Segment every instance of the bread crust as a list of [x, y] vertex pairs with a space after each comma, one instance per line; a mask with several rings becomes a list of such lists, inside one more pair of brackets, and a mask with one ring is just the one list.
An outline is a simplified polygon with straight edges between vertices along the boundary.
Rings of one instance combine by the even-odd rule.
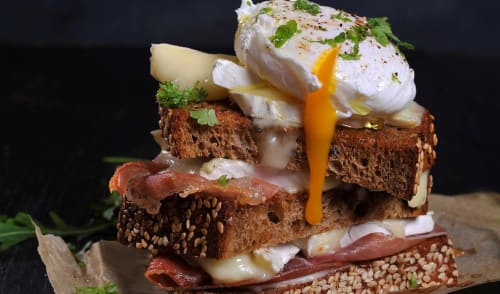
[[[330, 150], [327, 174], [336, 176], [345, 183], [356, 184], [371, 190], [385, 191], [391, 195], [409, 200], [416, 192], [422, 172], [431, 168], [435, 162], [436, 154], [434, 148], [438, 142], [434, 130], [434, 117], [426, 110], [423, 115], [421, 124], [413, 128], [401, 128], [386, 126], [378, 130], [368, 129], [356, 129], [338, 126]], [[160, 107], [160, 128], [172, 155], [183, 158], [207, 157], [237, 159], [257, 164], [261, 157], [258, 146], [259, 138], [266, 130], [253, 125], [251, 118], [247, 117], [236, 107], [227, 102], [193, 104], [187, 109], [172, 109]], [[298, 132], [296, 147], [286, 167], [291, 170], [303, 170], [308, 169], [303, 128], [274, 128], [273, 132]], [[200, 125], [190, 117], [188, 111], [194, 108], [210, 108], [215, 110], [219, 123], [212, 127]]]
[[149, 249], [154, 255], [160, 251], [166, 251], [189, 257], [199, 257], [226, 258], [264, 247], [276, 245], [333, 229], [345, 227], [373, 220], [414, 217], [427, 213], [427, 203], [418, 208], [409, 208], [406, 201], [392, 196], [384, 192], [372, 192], [356, 186], [344, 184], [323, 194], [323, 218], [319, 225], [309, 225], [304, 218], [304, 208], [308, 197], [307, 193], [289, 194], [283, 190], [265, 203], [257, 206], [238, 204], [237, 200], [219, 199], [215, 194], [199, 193], [183, 198], [176, 195], [163, 200], [159, 214], [151, 215], [124, 198], [121, 207], [118, 226], [118, 240], [123, 244], [141, 249]]

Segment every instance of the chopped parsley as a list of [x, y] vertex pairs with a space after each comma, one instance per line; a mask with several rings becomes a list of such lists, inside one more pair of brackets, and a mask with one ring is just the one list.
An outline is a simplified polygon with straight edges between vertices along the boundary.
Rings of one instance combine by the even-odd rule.
[[[367, 37], [372, 36], [381, 45], [385, 47], [392, 42], [396, 45], [396, 49], [399, 51], [399, 47], [402, 47], [406, 49], [415, 49], [412, 44], [402, 41], [394, 35], [386, 16], [377, 18], [369, 18], [367, 21], [367, 25], [355, 25], [345, 32], [342, 32], [332, 39], [326, 39], [318, 41], [317, 42], [330, 45], [333, 47], [345, 42], [346, 41], [351, 41], [354, 45], [351, 52], [345, 52], [338, 55], [345, 60], [359, 60], [361, 56], [359, 53], [359, 44], [364, 41]], [[341, 17], [342, 11], [334, 17], [333, 15], [331, 19]], [[396, 75], [393, 74], [393, 81], [399, 82]]]
[[413, 272], [410, 280], [410, 287], [414, 289], [418, 288], [417, 277], [418, 276], [414, 273]]
[[359, 60], [361, 56], [361, 54], [359, 54], [359, 43], [355, 43], [354, 48], [353, 46], [353, 51], [340, 54], [339, 55], [342, 59], [347, 60]]
[[211, 127], [216, 125], [217, 123], [218, 125], [218, 120], [215, 113], [214, 109], [210, 109], [204, 108], [202, 109], [195, 110], [189, 111], [189, 113], [190, 117], [196, 119], [198, 124], [203, 125], [207, 125]]
[[263, 14], [267, 14], [271, 12], [272, 12], [272, 8], [270, 7], [265, 7], [261, 8], [259, 12], [256, 16], [255, 18], [255, 22], [257, 22], [259, 16]]
[[246, 1], [247, 6], [252, 6], [253, 5], [252, 1], [248, 0], [249, 1]]
[[342, 32], [334, 38], [322, 39], [324, 40], [316, 41], [312, 41], [314, 42], [318, 42], [322, 44], [326, 44], [331, 46], [334, 47], [341, 43], [345, 42], [346, 38], [346, 33], [344, 32]]
[[335, 19], [339, 20], [343, 22], [349, 22], [353, 21], [349, 18], [345, 16], [344, 15], [344, 11], [340, 10], [339, 10], [338, 14], [334, 15], [331, 16], [331, 19]]
[[307, 0], [296, 0], [294, 4], [294, 9], [296, 10], [300, 10], [305, 11], [314, 16], [320, 13], [321, 13], [321, 9], [319, 5], [315, 3], [311, 2]]
[[384, 47], [388, 45], [390, 41], [393, 41], [397, 47], [402, 47], [406, 49], [413, 50], [414, 46], [407, 42], [402, 41], [393, 33], [387, 17], [378, 17], [376, 18], [369, 18], [367, 21], [368, 25], [371, 29], [371, 34], [377, 41], [379, 43]]
[[272, 10], [272, 8], [270, 7], [264, 7], [260, 9], [259, 14], [266, 14], [271, 12]]
[[289, 39], [293, 37], [294, 34], [302, 32], [298, 29], [298, 27], [297, 22], [294, 20], [290, 20], [285, 24], [278, 27], [276, 31], [275, 35], [274, 35], [270, 37], [270, 41], [273, 43], [276, 48], [281, 48]]
[[398, 73], [392, 73], [392, 78], [391, 76], [392, 81], [396, 82], [400, 84], [401, 84], [401, 82], [398, 77]]
[[184, 108], [191, 102], [199, 102], [203, 100], [207, 97], [207, 93], [200, 85], [199, 81], [195, 83], [193, 87], [181, 90], [179, 86], [176, 82], [170, 81], [166, 81], [159, 84], [159, 88], [156, 95], [157, 102], [161, 105], [167, 107], [175, 107]]
[[227, 185], [228, 181], [227, 175], [225, 174], [221, 175], [217, 180], [217, 181], [220, 185], [224, 187], [225, 186]]
[[117, 294], [118, 292], [117, 286], [113, 283], [109, 283], [101, 287], [88, 286], [76, 287], [75, 289], [75, 293], [78, 294]]

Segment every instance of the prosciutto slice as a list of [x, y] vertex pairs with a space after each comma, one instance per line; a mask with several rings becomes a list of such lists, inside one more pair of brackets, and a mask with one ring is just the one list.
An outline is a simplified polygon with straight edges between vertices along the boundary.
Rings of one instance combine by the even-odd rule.
[[143, 162], [136, 162], [124, 164], [118, 168], [109, 183], [110, 190], [115, 190], [140, 207], [146, 209], [149, 214], [157, 214], [161, 205], [161, 200], [173, 195], [177, 194], [182, 197], [186, 197], [192, 194], [200, 192], [205, 192], [217, 195], [222, 198], [236, 199], [241, 204], [258, 205], [265, 202], [276, 194], [280, 189], [280, 187], [254, 177], [245, 177], [229, 180], [226, 184], [222, 184], [215, 180], [209, 180], [199, 175], [195, 174], [185, 173], [170, 171], [163, 165], [149, 161]]
[[[322, 271], [329, 269], [335, 270], [339, 270], [348, 266], [353, 262], [375, 259], [396, 254], [416, 245], [430, 238], [446, 235], [445, 231], [436, 225], [434, 230], [428, 233], [413, 236], [405, 238], [397, 238], [379, 233], [375, 233], [365, 236], [348, 246], [339, 250], [333, 254], [307, 259], [298, 255], [290, 261], [281, 272], [270, 279], [265, 281], [246, 281], [239, 283], [223, 285], [214, 285], [210, 280], [205, 278], [203, 274], [207, 275], [201, 268], [187, 265], [184, 261], [175, 256], [168, 255], [156, 256], [151, 260], [145, 275], [149, 280], [160, 285], [165, 288], [202, 289], [270, 284], [288, 280]], [[183, 278], [193, 282], [180, 284], [176, 282], [178, 274], [184, 266], [190, 268], [182, 274]], [[157, 262], [171, 259], [175, 262]], [[179, 262], [184, 264], [182, 265], [176, 264]], [[197, 278], [203, 275], [203, 279]]]

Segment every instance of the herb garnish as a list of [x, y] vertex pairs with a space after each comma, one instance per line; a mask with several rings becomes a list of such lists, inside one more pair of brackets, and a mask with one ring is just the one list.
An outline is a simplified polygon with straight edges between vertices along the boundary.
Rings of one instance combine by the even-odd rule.
[[227, 175], [225, 174], [221, 175], [217, 180], [217, 181], [220, 185], [224, 187], [225, 186], [227, 185], [228, 181]]
[[117, 192], [113, 192], [110, 196], [102, 200], [100, 205], [94, 207], [93, 210], [97, 215], [90, 219], [86, 225], [80, 226], [72, 226], [67, 224], [57, 213], [50, 211], [49, 216], [55, 226], [49, 227], [45, 226], [25, 212], [19, 212], [13, 217], [8, 217], [5, 215], [0, 216], [0, 252], [5, 251], [16, 244], [28, 239], [35, 237], [35, 228], [34, 223], [40, 227], [41, 231], [45, 234], [52, 234], [64, 237], [75, 236], [82, 239], [94, 234], [102, 232], [115, 226], [116, 224], [115, 216], [117, 209], [120, 205], [120, 197]]
[[157, 102], [161, 105], [167, 107], [177, 107], [182, 108], [187, 107], [188, 103], [193, 102], [199, 102], [206, 98], [208, 94], [200, 85], [199, 81], [195, 83], [195, 84], [192, 88], [188, 88], [181, 90], [178, 84], [172, 81], [166, 81], [159, 84], [159, 88], [156, 95]]
[[398, 77], [398, 74], [396, 73], [392, 73], [392, 78], [391, 76], [392, 81], [396, 82], [400, 84], [401, 84], [401, 82]]
[[387, 17], [381, 17], [377, 18], [369, 18], [366, 25], [355, 25], [345, 32], [339, 33], [335, 38], [316, 41], [323, 44], [327, 44], [333, 47], [348, 40], [354, 44], [351, 52], [345, 52], [338, 55], [345, 60], [359, 60], [361, 56], [359, 53], [359, 44], [365, 40], [368, 36], [372, 36], [381, 45], [385, 47], [391, 42], [394, 42], [398, 51], [400, 46], [407, 49], [415, 49], [412, 44], [402, 41], [393, 34], [389, 22], [387, 21]]
[[271, 12], [272, 10], [272, 8], [270, 7], [264, 7], [260, 9], [259, 14], [266, 14]]
[[290, 20], [285, 24], [278, 27], [276, 31], [275, 35], [274, 35], [270, 37], [270, 41], [273, 43], [276, 48], [281, 48], [289, 39], [293, 37], [294, 34], [302, 32], [298, 28], [297, 22], [294, 20]]
[[414, 289], [418, 288], [417, 277], [418, 276], [414, 273], [413, 272], [410, 280], [410, 287]]
[[396, 36], [393, 33], [387, 17], [379, 17], [375, 18], [370, 18], [367, 20], [368, 24], [371, 29], [371, 35], [376, 39], [378, 43], [385, 47], [389, 44], [389, 40], [393, 41], [397, 47], [402, 47], [406, 49], [413, 50], [414, 46], [407, 42], [402, 41]]
[[337, 19], [343, 22], [350, 22], [353, 21], [349, 18], [345, 16], [344, 17], [344, 12], [343, 10], [339, 10], [338, 14], [334, 15], [331, 16], [331, 19]]
[[118, 292], [117, 286], [113, 283], [109, 283], [101, 287], [88, 286], [76, 287], [75, 289], [75, 293], [78, 294], [117, 294]]
[[203, 125], [213, 126], [219, 123], [215, 113], [214, 109], [210, 109], [204, 108], [202, 109], [189, 111], [189, 113], [190, 117], [196, 119], [198, 124]]
[[315, 3], [311, 2], [307, 0], [296, 0], [294, 4], [294, 9], [297, 10], [301, 10], [305, 11], [314, 16], [320, 13], [321, 13], [321, 9], [319, 5]]

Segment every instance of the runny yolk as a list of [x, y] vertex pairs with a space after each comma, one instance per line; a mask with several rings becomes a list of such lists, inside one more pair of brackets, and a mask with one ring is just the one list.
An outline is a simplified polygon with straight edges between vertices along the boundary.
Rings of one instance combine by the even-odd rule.
[[334, 135], [336, 122], [336, 110], [330, 99], [330, 94], [335, 92], [335, 79], [332, 78], [338, 54], [338, 48], [333, 48], [322, 53], [314, 65], [313, 72], [318, 78], [322, 84], [321, 88], [314, 92], [307, 94], [305, 106], [305, 114], [304, 121], [306, 141], [306, 152], [308, 160], [310, 172], [309, 193], [309, 198], [306, 205], [305, 213], [305, 217], [308, 223], [313, 224], [318, 224], [322, 218], [322, 204], [321, 200], [323, 187], [326, 174], [329, 151], [332, 139]]

